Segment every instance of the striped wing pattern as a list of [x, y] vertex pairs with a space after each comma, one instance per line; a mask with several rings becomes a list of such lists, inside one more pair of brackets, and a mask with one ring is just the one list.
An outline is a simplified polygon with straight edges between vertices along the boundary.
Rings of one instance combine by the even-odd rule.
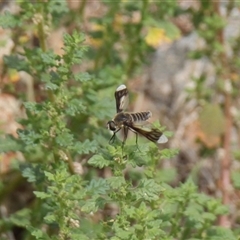
[[140, 128], [136, 127], [134, 125], [130, 127], [135, 131], [139, 133], [145, 137], [149, 140], [156, 143], [157, 141], [158, 143], [158, 141], [163, 134], [161, 131], [156, 128], [149, 129], [149, 131], [144, 130]]
[[168, 140], [166, 136], [158, 129], [154, 127], [153, 126], [151, 123], [145, 121], [140, 124], [134, 123], [133, 122], [131, 126], [129, 125], [130, 128], [134, 130], [134, 132], [138, 133], [145, 137], [151, 141], [155, 143], [166, 143]]
[[126, 110], [127, 107], [129, 102], [129, 98], [128, 91], [125, 85], [121, 85], [116, 89], [115, 93], [116, 105], [116, 109], [117, 113], [121, 112], [125, 110]]

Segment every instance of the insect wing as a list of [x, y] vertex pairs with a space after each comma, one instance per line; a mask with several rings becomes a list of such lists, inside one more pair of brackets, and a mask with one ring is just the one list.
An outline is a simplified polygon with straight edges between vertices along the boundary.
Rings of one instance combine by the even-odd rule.
[[128, 91], [125, 85], [121, 85], [116, 89], [115, 93], [116, 105], [116, 109], [117, 113], [121, 112], [125, 110], [126, 110], [127, 107], [129, 102], [129, 98]]
[[157, 143], [165, 143], [169, 140], [168, 139], [160, 130], [156, 128], [150, 123], [146, 121], [142, 122], [132, 123], [131, 126], [129, 126], [131, 129], [137, 133], [138, 133], [145, 137], [151, 141]]
[[120, 131], [116, 134], [118, 139], [123, 142], [125, 142], [128, 136], [128, 132], [129, 128], [125, 126], [123, 127], [122, 127]]

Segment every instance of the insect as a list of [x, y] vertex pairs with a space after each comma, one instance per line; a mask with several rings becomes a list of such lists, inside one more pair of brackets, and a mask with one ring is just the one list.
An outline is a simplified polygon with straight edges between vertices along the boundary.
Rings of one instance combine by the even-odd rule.
[[115, 93], [116, 105], [116, 109], [117, 113], [112, 120], [108, 121], [107, 126], [109, 130], [113, 132], [113, 134], [109, 142], [112, 143], [114, 142], [116, 134], [121, 131], [123, 135], [122, 148], [126, 141], [128, 134], [129, 130], [136, 134], [136, 145], [138, 138], [138, 134], [142, 135], [149, 140], [155, 143], [166, 143], [168, 140], [166, 136], [162, 132], [147, 121], [153, 114], [149, 111], [132, 113], [128, 112], [125, 112], [129, 102], [129, 98], [128, 91], [125, 85], [121, 85], [116, 89]]

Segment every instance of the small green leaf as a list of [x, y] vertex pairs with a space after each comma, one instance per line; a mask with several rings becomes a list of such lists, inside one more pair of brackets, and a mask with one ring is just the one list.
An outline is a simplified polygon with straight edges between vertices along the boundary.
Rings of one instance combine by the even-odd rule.
[[45, 84], [45, 88], [48, 90], [52, 90], [53, 91], [58, 89], [60, 87], [58, 85], [50, 82], [49, 82]]
[[0, 26], [3, 28], [13, 28], [19, 26], [21, 23], [17, 17], [12, 14], [8, 11], [5, 11], [3, 15], [3, 13], [0, 14]]
[[69, 7], [68, 9], [67, 2], [65, 1], [50, 1], [48, 4], [48, 8], [50, 13], [55, 14], [59, 14], [56, 16], [60, 16], [61, 14], [65, 14], [69, 12]]
[[31, 234], [33, 236], [37, 238], [35, 239], [43, 239], [44, 235], [42, 230], [38, 229], [36, 229], [32, 231]]
[[133, 238], [132, 237], [134, 233], [134, 229], [132, 228], [123, 228], [116, 226], [114, 226], [113, 229], [116, 233], [116, 237], [112, 240], [128, 239], [135, 239]]
[[51, 213], [47, 214], [48, 215], [44, 217], [44, 220], [48, 223], [54, 223], [58, 220], [56, 220], [56, 216], [53, 214], [49, 214]]
[[36, 111], [36, 109], [37, 103], [35, 102], [24, 102], [23, 104], [26, 109], [30, 111]]
[[72, 134], [67, 132], [61, 132], [55, 139], [57, 144], [58, 144], [62, 147], [68, 147], [72, 145], [74, 138]]
[[30, 217], [31, 213], [30, 209], [29, 209], [23, 208], [25, 209], [20, 210], [15, 213], [11, 215], [10, 216], [8, 220], [9, 221], [15, 225], [21, 227], [27, 227], [25, 226], [30, 225]]
[[208, 238], [205, 239], [218, 240], [236, 240], [239, 238], [236, 238], [231, 230], [226, 228], [213, 226], [212, 228], [208, 229], [207, 234]]
[[39, 229], [35, 228], [31, 226], [27, 226], [26, 228], [31, 234], [31, 235], [35, 237], [35, 239], [46, 240], [51, 240], [52, 238], [50, 239], [47, 234], [43, 231]]
[[189, 220], [193, 222], [197, 222], [204, 223], [204, 220], [202, 214], [202, 209], [198, 206], [194, 204], [193, 204], [189, 206], [184, 210], [183, 214], [189, 219]]
[[161, 154], [161, 158], [165, 158], [169, 159], [172, 158], [178, 154], [179, 150], [180, 149], [164, 149], [160, 151]]
[[86, 82], [92, 79], [91, 75], [89, 73], [85, 72], [83, 73], [78, 73], [74, 74], [74, 79], [77, 81], [82, 82]]
[[93, 156], [88, 160], [88, 164], [92, 165], [92, 166], [100, 168], [100, 169], [111, 165], [111, 161], [109, 160], [104, 159], [103, 156], [99, 155], [95, 155]]
[[28, 72], [29, 68], [29, 66], [25, 59], [24, 58], [17, 55], [10, 55], [8, 56], [4, 56], [4, 63], [10, 68], [15, 69], [19, 71], [24, 71]]
[[92, 192], [94, 194], [106, 194], [109, 189], [110, 189], [108, 183], [105, 179], [95, 179], [91, 180], [89, 185], [88, 185], [86, 189], [88, 190], [86, 191]]
[[126, 182], [124, 178], [125, 177], [120, 176], [122, 177], [113, 177], [115, 176], [108, 178], [107, 180], [108, 184], [112, 187], [110, 188], [117, 189], [118, 189], [122, 186], [126, 184]]
[[214, 222], [216, 220], [217, 216], [212, 213], [207, 212], [203, 212], [201, 217], [206, 221], [210, 222]]
[[137, 199], [143, 199], [148, 201], [157, 200], [159, 197], [159, 195], [164, 189], [152, 179], [141, 179], [139, 185], [133, 192]]
[[57, 56], [58, 55], [55, 55], [53, 51], [47, 51], [49, 52], [45, 52], [41, 53], [41, 58], [43, 62], [44, 63], [48, 65], [49, 66], [54, 67], [52, 66], [57, 66], [56, 62]]
[[91, 141], [88, 139], [83, 142], [77, 142], [73, 147], [74, 150], [77, 151], [78, 154], [87, 154], [91, 153], [96, 152], [98, 146], [97, 142], [93, 140], [94, 141]]
[[96, 200], [94, 199], [90, 199], [84, 202], [86, 203], [81, 207], [81, 211], [84, 212], [88, 213], [93, 212], [93, 213], [97, 211], [98, 209], [98, 205], [97, 207]]
[[8, 135], [4, 137], [2, 135], [0, 138], [0, 153], [12, 151], [16, 151], [20, 150], [22, 145], [20, 144], [18, 139], [14, 139], [14, 137], [10, 135]]
[[27, 145], [33, 146], [34, 145], [39, 142], [39, 141], [41, 137], [41, 135], [37, 133], [33, 130], [22, 129], [18, 129], [18, 132], [17, 130], [20, 139]]
[[51, 198], [49, 197], [51, 197], [51, 195], [44, 192], [34, 191], [33, 192], [36, 196], [37, 197], [41, 199]]
[[55, 181], [55, 179], [54, 174], [50, 173], [51, 172], [44, 171], [45, 176], [46, 176], [49, 181]]
[[73, 99], [69, 101], [67, 105], [66, 113], [71, 116], [75, 116], [80, 113], [85, 112], [86, 108], [87, 107], [83, 105], [83, 103], [81, 99]]
[[22, 172], [22, 176], [28, 179], [28, 182], [36, 182], [36, 178], [35, 173], [33, 170], [34, 169], [29, 168], [25, 168]]
[[64, 66], [60, 66], [58, 69], [58, 71], [62, 74], [68, 74], [70, 70], [69, 69], [68, 67]]

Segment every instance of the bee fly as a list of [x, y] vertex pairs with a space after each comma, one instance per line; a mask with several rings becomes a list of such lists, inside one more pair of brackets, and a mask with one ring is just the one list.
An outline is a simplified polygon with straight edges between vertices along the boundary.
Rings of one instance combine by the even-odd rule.
[[129, 101], [128, 91], [125, 85], [121, 85], [115, 90], [116, 107], [117, 113], [112, 120], [108, 121], [107, 126], [109, 130], [113, 132], [113, 134], [109, 142], [112, 143], [114, 142], [116, 133], [121, 130], [123, 135], [122, 147], [123, 147], [127, 138], [129, 130], [136, 134], [136, 145], [138, 138], [138, 134], [142, 135], [151, 141], [155, 143], [166, 143], [168, 140], [166, 136], [158, 129], [154, 127], [151, 123], [147, 122], [147, 121], [152, 115], [150, 111], [133, 113], [125, 112]]

